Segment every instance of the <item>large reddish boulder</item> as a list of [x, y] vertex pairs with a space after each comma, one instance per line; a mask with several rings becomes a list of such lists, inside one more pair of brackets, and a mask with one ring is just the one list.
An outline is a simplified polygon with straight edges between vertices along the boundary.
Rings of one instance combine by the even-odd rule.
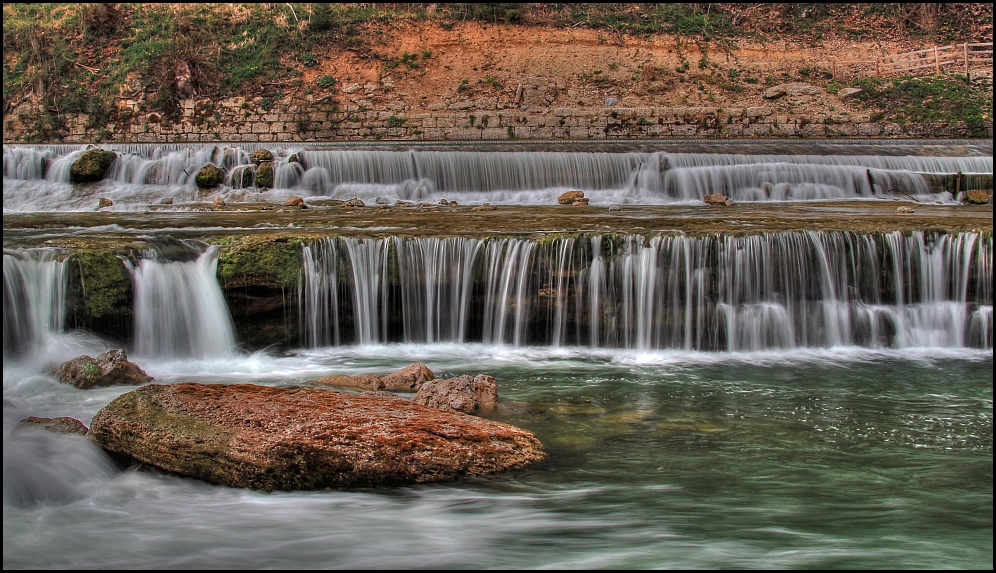
[[147, 385], [120, 396], [99, 412], [91, 423], [89, 437], [105, 449], [176, 474], [199, 478], [212, 483], [263, 490], [309, 490], [344, 487], [361, 487], [431, 482], [492, 473], [525, 465], [543, 458], [542, 445], [532, 433], [506, 424], [457, 413], [428, 408], [406, 400], [370, 395], [352, 395], [314, 388], [286, 389], [254, 385], [181, 383], [173, 385]]

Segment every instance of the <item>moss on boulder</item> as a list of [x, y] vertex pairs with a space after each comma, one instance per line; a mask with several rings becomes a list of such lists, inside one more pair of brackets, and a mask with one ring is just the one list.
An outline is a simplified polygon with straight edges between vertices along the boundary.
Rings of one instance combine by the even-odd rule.
[[274, 179], [273, 164], [271, 161], [264, 161], [257, 166], [255, 177], [255, 183], [258, 188], [268, 188], [272, 187]]
[[78, 317], [85, 323], [112, 318], [124, 314], [130, 316], [133, 285], [130, 275], [121, 260], [111, 250], [98, 250], [84, 249], [76, 252], [73, 256], [79, 279], [76, 285], [76, 295], [84, 302], [83, 306], [85, 317]]
[[241, 285], [265, 286], [281, 288], [296, 288], [302, 269], [302, 239], [270, 235], [240, 237], [223, 246], [218, 263], [218, 279], [227, 287]]
[[216, 187], [224, 180], [224, 174], [222, 170], [213, 164], [208, 164], [197, 171], [195, 178], [195, 182], [198, 188], [208, 189]]
[[114, 152], [101, 149], [92, 149], [82, 152], [70, 168], [71, 180], [77, 183], [101, 181], [104, 177], [107, 170], [116, 157]]
[[250, 159], [254, 164], [258, 165], [264, 162], [272, 162], [274, 158], [273, 153], [266, 149], [258, 149], [250, 154]]

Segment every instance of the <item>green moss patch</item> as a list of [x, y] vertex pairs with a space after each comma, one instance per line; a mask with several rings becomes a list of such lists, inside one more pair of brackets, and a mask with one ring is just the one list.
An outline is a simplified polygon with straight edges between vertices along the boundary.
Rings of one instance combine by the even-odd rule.
[[302, 239], [267, 235], [262, 236], [247, 236], [234, 239], [224, 245], [218, 263], [218, 278], [225, 287], [249, 284], [285, 288], [297, 288], [302, 270]]

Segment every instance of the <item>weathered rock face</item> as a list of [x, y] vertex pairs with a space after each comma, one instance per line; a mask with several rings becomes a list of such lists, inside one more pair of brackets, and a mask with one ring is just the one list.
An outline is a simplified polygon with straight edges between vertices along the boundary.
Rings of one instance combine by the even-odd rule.
[[558, 197], [558, 203], [564, 205], [569, 205], [573, 203], [576, 199], [584, 197], [584, 192], [579, 190], [571, 190], [573, 191], [568, 191], [562, 194]]
[[108, 168], [117, 156], [114, 152], [101, 149], [91, 149], [81, 153], [70, 168], [70, 174], [73, 182], [90, 182], [99, 181], [103, 179]]
[[308, 382], [308, 384], [318, 386], [327, 386], [351, 388], [373, 391], [378, 391], [383, 389], [384, 385], [379, 377], [371, 375], [359, 376], [345, 376], [336, 375], [322, 377]]
[[71, 417], [66, 417], [48, 418], [31, 416], [20, 421], [18, 425], [24, 427], [40, 427], [56, 433], [86, 435], [88, 431], [87, 427], [79, 420]]
[[262, 161], [257, 167], [255, 174], [255, 185], [259, 188], [268, 188], [272, 187], [274, 174], [273, 173], [273, 165], [271, 161]]
[[425, 382], [435, 379], [433, 372], [422, 362], [416, 362], [397, 371], [381, 378], [382, 388], [387, 390], [398, 391], [418, 391]]
[[198, 188], [208, 189], [216, 187], [224, 180], [224, 173], [216, 165], [208, 164], [198, 170], [195, 176], [195, 182]]
[[79, 356], [60, 365], [53, 373], [61, 382], [73, 385], [81, 389], [117, 385], [137, 385], [146, 383], [155, 380], [135, 364], [127, 360], [124, 350], [116, 349], [102, 353], [95, 358], [85, 355]]
[[428, 407], [446, 410], [453, 410], [470, 414], [482, 409], [494, 408], [498, 401], [497, 385], [493, 377], [481, 374], [475, 377], [464, 375], [449, 379], [427, 381], [423, 384], [413, 399], [414, 402]]
[[264, 162], [272, 162], [274, 158], [273, 153], [266, 149], [258, 149], [250, 154], [250, 159], [254, 164], [259, 165]]
[[148, 385], [119, 396], [92, 419], [89, 436], [103, 448], [174, 473], [198, 478], [214, 483], [261, 490], [303, 490], [394, 485], [431, 482], [491, 473], [523, 466], [543, 458], [542, 446], [532, 433], [490, 420], [429, 408], [404, 400], [371, 395], [351, 395], [317, 389], [282, 389], [263, 386], [184, 383], [171, 385]]

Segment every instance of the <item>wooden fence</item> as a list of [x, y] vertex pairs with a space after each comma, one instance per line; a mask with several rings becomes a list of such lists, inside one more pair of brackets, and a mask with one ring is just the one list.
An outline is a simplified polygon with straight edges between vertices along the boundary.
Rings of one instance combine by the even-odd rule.
[[970, 79], [971, 70], [985, 68], [991, 71], [993, 66], [993, 42], [986, 43], [967, 43], [944, 46], [937, 46], [927, 49], [878, 57], [871, 60], [832, 60], [832, 74], [835, 79], [840, 75], [881, 77], [891, 75], [903, 75], [933, 73], [940, 74], [944, 71], [962, 72]]

